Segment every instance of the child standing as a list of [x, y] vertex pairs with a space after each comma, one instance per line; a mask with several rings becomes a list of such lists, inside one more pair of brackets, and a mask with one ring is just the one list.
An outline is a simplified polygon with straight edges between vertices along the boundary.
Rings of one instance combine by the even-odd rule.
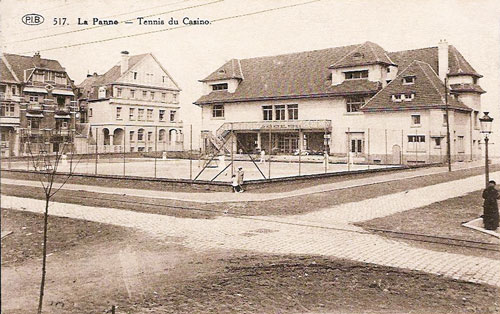
[[240, 186], [238, 182], [238, 177], [234, 174], [233, 174], [231, 179], [232, 183], [231, 182], [232, 186], [233, 192], [239, 192], [241, 190]]

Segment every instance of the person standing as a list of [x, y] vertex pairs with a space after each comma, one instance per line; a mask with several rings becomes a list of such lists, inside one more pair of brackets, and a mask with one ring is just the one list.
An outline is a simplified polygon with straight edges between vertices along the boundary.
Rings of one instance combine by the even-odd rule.
[[497, 200], [500, 199], [500, 194], [495, 188], [496, 182], [492, 180], [488, 183], [487, 188], [483, 191], [482, 196], [484, 200], [483, 209], [484, 207], [483, 217], [483, 221], [485, 229], [490, 230], [496, 230], [499, 225], [499, 217], [498, 204]]
[[242, 166], [238, 167], [237, 177], [237, 181], [240, 188], [241, 189], [237, 192], [244, 192], [243, 188], [244, 176], [244, 172]]
[[265, 157], [266, 153], [265, 150], [261, 150], [260, 155], [260, 163], [265, 163]]
[[233, 174], [231, 179], [231, 183], [233, 191], [234, 192], [240, 192], [241, 188], [238, 183], [238, 177], [234, 174]]

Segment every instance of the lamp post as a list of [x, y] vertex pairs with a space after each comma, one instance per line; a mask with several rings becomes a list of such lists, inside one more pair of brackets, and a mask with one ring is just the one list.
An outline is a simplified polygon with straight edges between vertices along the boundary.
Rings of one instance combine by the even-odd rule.
[[483, 133], [485, 137], [485, 183], [486, 188], [488, 186], [489, 178], [489, 172], [488, 153], [488, 145], [489, 139], [488, 137], [491, 132], [491, 128], [493, 120], [493, 118], [489, 117], [488, 114], [490, 112], [484, 112], [484, 116], [480, 119], [481, 133]]

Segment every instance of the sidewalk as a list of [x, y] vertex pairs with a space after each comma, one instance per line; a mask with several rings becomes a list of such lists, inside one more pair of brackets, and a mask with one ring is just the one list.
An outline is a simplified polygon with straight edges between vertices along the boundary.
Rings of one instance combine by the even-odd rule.
[[[203, 203], [245, 202], [266, 201], [306, 195], [316, 193], [326, 192], [374, 184], [407, 179], [448, 172], [447, 167], [433, 167], [416, 169], [410, 172], [393, 172], [371, 177], [318, 185], [306, 188], [290, 191], [275, 193], [253, 193], [249, 192], [241, 193], [222, 192], [202, 193], [175, 192], [119, 188], [73, 184], [67, 184], [62, 188], [66, 190], [83, 191], [106, 194], [117, 194], [129, 196], [172, 200]], [[1, 183], [22, 186], [41, 187], [40, 182], [36, 181], [1, 178]], [[477, 162], [463, 163], [453, 165], [454, 171], [479, 167], [482, 166]], [[54, 188], [58, 188], [57, 183]]]
[[[183, 244], [196, 250], [219, 248], [234, 250], [245, 250], [278, 254], [304, 254], [329, 256], [388, 266], [421, 271], [467, 281], [493, 285], [500, 288], [500, 260], [442, 252], [413, 247], [405, 243], [364, 232], [350, 223], [362, 221], [420, 207], [432, 203], [465, 194], [483, 187], [482, 175], [415, 189], [407, 192], [391, 194], [363, 201], [344, 204], [307, 214], [284, 217], [219, 217], [211, 220], [182, 218], [107, 208], [101, 208], [62, 203], [51, 203], [49, 214], [60, 216], [134, 228], [147, 232], [158, 237], [170, 236], [183, 239]], [[43, 200], [21, 198], [2, 195], [2, 207], [41, 213], [44, 206]], [[498, 179], [500, 172], [492, 174], [492, 179]]]

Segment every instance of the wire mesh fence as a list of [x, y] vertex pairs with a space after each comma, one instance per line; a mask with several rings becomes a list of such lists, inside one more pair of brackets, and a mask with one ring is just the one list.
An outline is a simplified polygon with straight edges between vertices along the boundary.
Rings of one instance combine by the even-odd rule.
[[[245, 180], [265, 180], [277, 178], [363, 170], [400, 167], [404, 165], [443, 163], [447, 161], [446, 132], [423, 131], [417, 128], [410, 130], [397, 130], [374, 128], [331, 128], [323, 130], [230, 130], [218, 136], [211, 132], [203, 132], [199, 135], [193, 135], [193, 125], [184, 126], [184, 133], [171, 134], [152, 128], [139, 131], [125, 128], [120, 132], [112, 134], [108, 132], [95, 132], [87, 139], [84, 145], [73, 142], [62, 158], [58, 171], [63, 172], [72, 171], [79, 174], [125, 176], [190, 180], [195, 181], [216, 181], [229, 182], [233, 174], [241, 167], [245, 173]], [[480, 157], [479, 143], [467, 142], [466, 137], [458, 137], [453, 140], [451, 155], [453, 160], [471, 160]], [[2, 159], [2, 169], [30, 169], [29, 159], [11, 155]], [[192, 142], [199, 138], [199, 146]], [[183, 143], [186, 137], [187, 143]]]

